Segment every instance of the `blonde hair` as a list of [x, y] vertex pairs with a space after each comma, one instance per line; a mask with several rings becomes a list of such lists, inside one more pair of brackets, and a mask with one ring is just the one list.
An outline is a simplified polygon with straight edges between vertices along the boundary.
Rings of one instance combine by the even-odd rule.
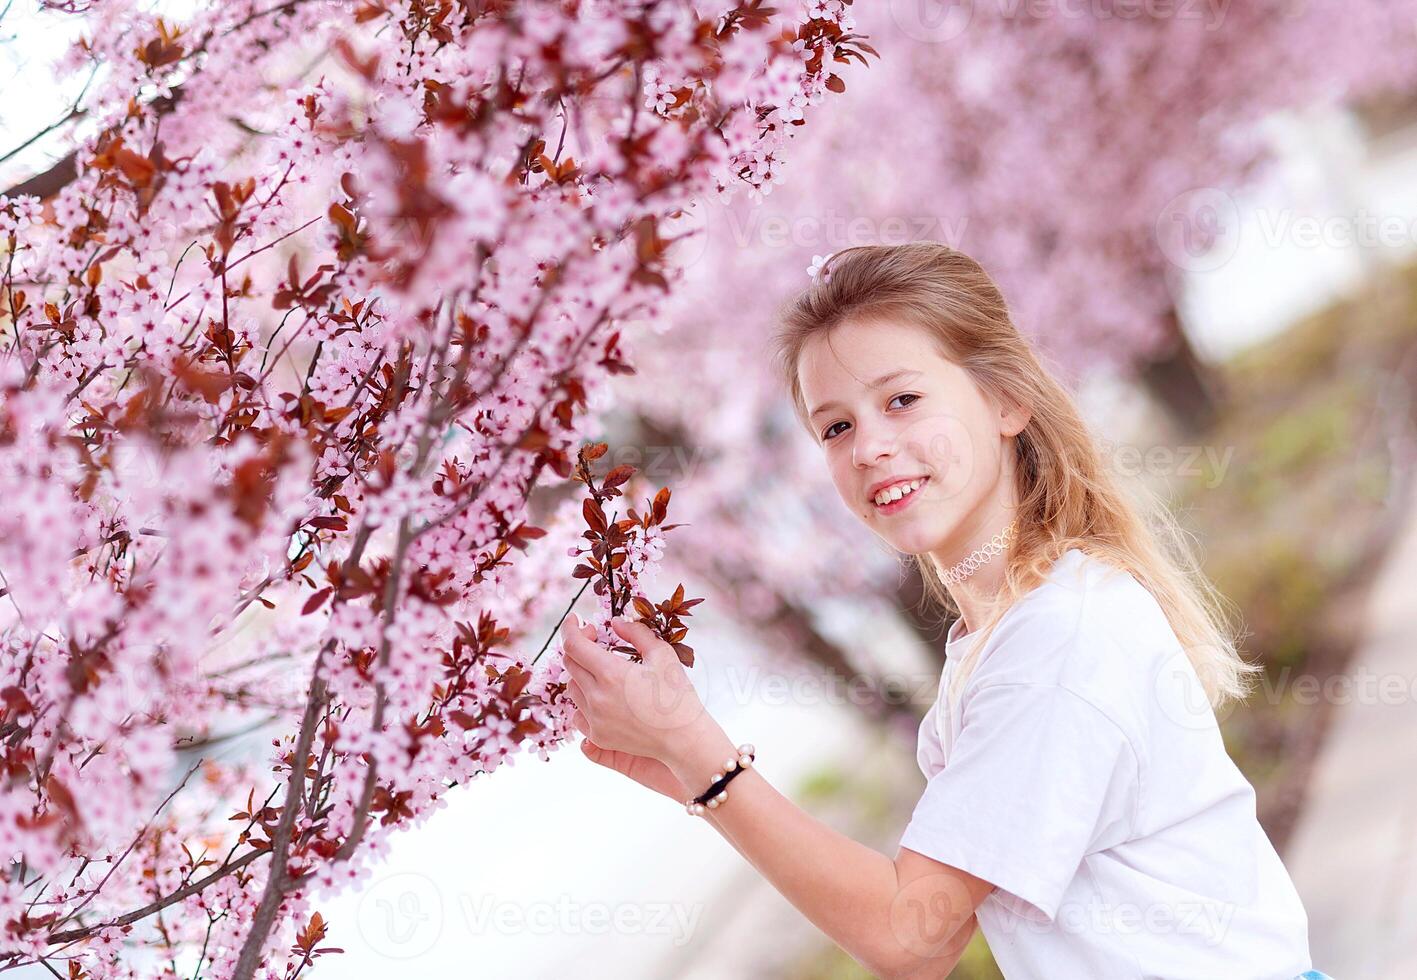
[[[1194, 668], [1213, 708], [1249, 694], [1251, 675], [1263, 669], [1242, 659], [1237, 648], [1238, 638], [1228, 616], [1230, 604], [1200, 570], [1187, 536], [1163, 502], [1138, 484], [1130, 500], [1104, 464], [1096, 442], [1069, 393], [1048, 372], [1012, 322], [1004, 298], [991, 277], [970, 256], [938, 242], [917, 242], [903, 245], [853, 247], [830, 256], [813, 284], [785, 306], [775, 344], [779, 368], [804, 427], [811, 431], [798, 374], [798, 360], [806, 342], [846, 322], [894, 320], [924, 327], [937, 339], [943, 355], [966, 370], [981, 389], [1003, 404], [1022, 403], [1030, 412], [1029, 422], [1014, 438], [1013, 470], [1018, 503], [1017, 533], [1006, 554], [1005, 582], [971, 649], [976, 656], [1006, 610], [1045, 579], [1055, 560], [1074, 547], [1128, 572], [1155, 597]], [[918, 563], [928, 596], [958, 615], [933, 556]], [[954, 673], [949, 696], [956, 701], [975, 659], [972, 655]]]

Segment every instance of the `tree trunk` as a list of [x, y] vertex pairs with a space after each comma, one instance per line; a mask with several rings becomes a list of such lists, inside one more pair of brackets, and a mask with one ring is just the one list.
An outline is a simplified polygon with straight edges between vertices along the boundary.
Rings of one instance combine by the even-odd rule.
[[1222, 381], [1214, 369], [1200, 360], [1186, 334], [1174, 307], [1166, 314], [1171, 338], [1158, 356], [1142, 366], [1138, 374], [1138, 379], [1154, 400], [1184, 433], [1197, 434], [1208, 430], [1215, 422], [1224, 396]]
[[70, 152], [45, 171], [18, 183], [0, 193], [8, 197], [24, 195], [34, 195], [43, 200], [54, 196], [77, 177], [77, 153]]
[[913, 570], [899, 585], [895, 597], [903, 616], [919, 637], [930, 656], [932, 663], [942, 668], [945, 661], [945, 638], [954, 618], [928, 598], [924, 582], [918, 570]]
[[804, 638], [800, 650], [805, 657], [848, 693], [846, 700], [866, 715], [893, 730], [912, 731], [919, 721], [921, 707], [911, 704], [911, 688], [892, 685], [881, 677], [862, 673], [853, 666], [842, 649], [817, 630], [808, 611], [793, 603], [782, 599], [778, 610], [765, 625], [774, 629], [782, 629]]

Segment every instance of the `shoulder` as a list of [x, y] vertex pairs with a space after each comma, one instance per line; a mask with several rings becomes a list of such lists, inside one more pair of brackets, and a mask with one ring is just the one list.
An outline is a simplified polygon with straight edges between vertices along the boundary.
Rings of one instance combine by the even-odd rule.
[[1141, 700], [1150, 696], [1161, 664], [1167, 663], [1179, 644], [1158, 602], [1133, 575], [1098, 558], [1075, 551], [1060, 559], [1049, 579], [1005, 615], [988, 641], [969, 687], [977, 689], [998, 684], [1055, 685], [1090, 704], [1133, 735]]

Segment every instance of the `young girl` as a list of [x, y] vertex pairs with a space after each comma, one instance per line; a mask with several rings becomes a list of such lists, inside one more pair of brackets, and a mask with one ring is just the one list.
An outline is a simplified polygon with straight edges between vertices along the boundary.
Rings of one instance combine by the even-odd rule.
[[944, 245], [850, 248], [831, 257], [786, 312], [778, 344], [786, 383], [846, 508], [893, 548], [916, 559], [932, 593], [960, 614], [948, 633], [940, 693], [919, 728], [918, 761], [928, 781], [892, 859], [836, 832], [797, 807], [751, 766], [752, 746], [737, 746], [703, 709], [676, 655], [641, 624], [617, 621], [611, 627], [644, 658], [638, 665], [596, 643], [596, 630], [567, 619], [560, 635], [586, 756], [680, 802], [705, 818], [794, 905], [861, 964], [881, 977], [944, 978], [978, 926], [1006, 977], [1057, 980], [1288, 980], [1311, 972], [1305, 911], [1278, 856], [1256, 819], [1254, 791], [1225, 752], [1213, 708], [1245, 694], [1253, 667], [1238, 656], [1216, 595], [1198, 571], [1175, 524], [1160, 508], [1146, 520], [1115, 484], [1072, 400], [1044, 369], [1014, 326], [997, 286], [973, 259]]

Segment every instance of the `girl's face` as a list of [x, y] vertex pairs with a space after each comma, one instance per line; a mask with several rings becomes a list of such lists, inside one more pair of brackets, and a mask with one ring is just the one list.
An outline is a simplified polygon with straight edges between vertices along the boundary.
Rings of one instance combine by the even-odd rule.
[[[898, 552], [915, 555], [938, 551], [952, 553], [977, 537], [994, 533], [998, 507], [1012, 504], [1011, 476], [1004, 465], [1014, 451], [1010, 440], [1027, 422], [1027, 413], [1017, 406], [1003, 408], [978, 387], [967, 371], [940, 354], [932, 335], [913, 324], [888, 322], [845, 323], [808, 341], [798, 360], [799, 379], [811, 432], [824, 453], [833, 482], [847, 507]], [[902, 496], [878, 497], [882, 490], [918, 486]]]

